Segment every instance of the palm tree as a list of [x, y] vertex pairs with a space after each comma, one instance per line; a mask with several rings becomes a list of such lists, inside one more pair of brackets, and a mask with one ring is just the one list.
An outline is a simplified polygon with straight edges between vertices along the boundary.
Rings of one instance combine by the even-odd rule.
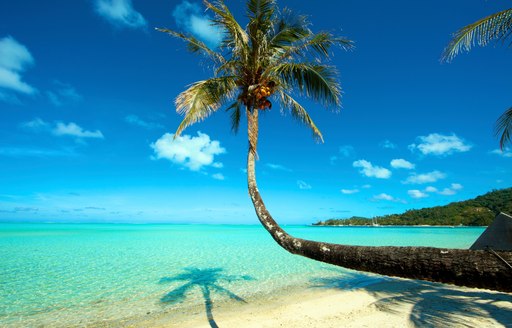
[[[257, 187], [255, 172], [255, 161], [257, 154], [258, 128], [258, 112], [272, 107], [272, 101], [280, 103], [282, 111], [287, 111], [311, 129], [314, 137], [323, 142], [323, 136], [304, 107], [296, 100], [295, 95], [308, 97], [329, 108], [340, 108], [341, 90], [337, 77], [336, 69], [328, 63], [332, 46], [340, 46], [344, 49], [352, 49], [352, 41], [325, 32], [313, 33], [305, 16], [294, 16], [287, 10], [280, 11], [274, 0], [247, 0], [248, 25], [242, 28], [222, 0], [213, 3], [204, 0], [205, 6], [215, 14], [212, 23], [224, 30], [224, 38], [218, 49], [211, 49], [202, 42], [192, 36], [166, 29], [156, 29], [185, 41], [192, 52], [204, 55], [215, 65], [213, 78], [194, 83], [176, 98], [177, 113], [185, 115], [175, 134], [176, 138], [187, 126], [204, 119], [224, 106], [231, 112], [233, 130], [237, 132], [243, 109], [247, 116], [249, 148], [247, 162], [247, 174], [249, 194], [260, 222], [279, 245], [289, 252], [320, 261], [358, 270], [416, 279], [421, 279], [505, 290], [511, 290], [510, 273], [506, 271], [507, 266], [494, 256], [484, 251], [476, 251], [413, 247], [373, 247], [338, 245], [295, 238], [282, 229], [267, 210]], [[512, 261], [512, 253], [501, 252], [501, 256], [508, 261]]]
[[[462, 51], [469, 51], [476, 43], [480, 46], [485, 46], [494, 41], [500, 41], [506, 44], [512, 35], [512, 8], [485, 17], [473, 23], [463, 27], [453, 34], [453, 38], [445, 49], [442, 55], [442, 61], [449, 62]], [[512, 124], [512, 106], [502, 114], [498, 119], [495, 126], [495, 132], [496, 136], [500, 136], [500, 147], [503, 151], [511, 142]]]

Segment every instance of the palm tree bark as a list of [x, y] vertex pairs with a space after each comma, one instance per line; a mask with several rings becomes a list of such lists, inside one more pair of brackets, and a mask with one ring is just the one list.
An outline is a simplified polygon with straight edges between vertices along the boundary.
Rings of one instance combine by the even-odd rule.
[[387, 247], [353, 246], [327, 243], [296, 238], [290, 235], [280, 227], [267, 210], [257, 187], [255, 172], [255, 162], [258, 134], [258, 109], [251, 111], [247, 109], [248, 124], [249, 146], [247, 166], [248, 190], [258, 218], [261, 223], [279, 245], [291, 253], [319, 261], [356, 270], [376, 273], [384, 275], [454, 284], [461, 286], [490, 289], [508, 292], [512, 292], [512, 270], [505, 262], [512, 263], [512, 252], [497, 252], [493, 253], [481, 250], [450, 249], [427, 247]]

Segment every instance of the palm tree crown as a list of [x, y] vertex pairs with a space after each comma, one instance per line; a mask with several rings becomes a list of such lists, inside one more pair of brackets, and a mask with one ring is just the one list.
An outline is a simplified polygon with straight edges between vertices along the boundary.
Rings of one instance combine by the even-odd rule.
[[[174, 136], [179, 136], [186, 127], [204, 119], [222, 107], [231, 112], [233, 132], [237, 132], [242, 114], [243, 107], [250, 113], [256, 110], [264, 110], [272, 107], [272, 102], [277, 101], [281, 106], [281, 111], [289, 111], [293, 117], [310, 127], [315, 137], [323, 141], [322, 135], [305, 109], [293, 96], [296, 95], [309, 97], [328, 107], [339, 108], [341, 97], [341, 90], [336, 69], [326, 63], [332, 46], [337, 45], [349, 50], [353, 45], [349, 39], [334, 36], [327, 32], [313, 33], [305, 16], [294, 15], [288, 10], [279, 10], [274, 0], [249, 0], [247, 4], [247, 13], [249, 21], [245, 28], [239, 24], [223, 1], [214, 2], [204, 1], [205, 6], [214, 13], [213, 25], [220, 27], [223, 32], [223, 39], [217, 49], [212, 49], [201, 41], [189, 35], [162, 28], [156, 29], [186, 41], [189, 51], [205, 55], [214, 65], [214, 76], [209, 79], [195, 82], [175, 99], [177, 113], [185, 115]], [[257, 143], [250, 141], [254, 152]]]
[[[512, 8], [488, 16], [481, 19], [460, 29], [453, 34], [453, 38], [443, 52], [441, 60], [446, 62], [450, 62], [458, 54], [462, 51], [468, 51], [476, 44], [484, 47], [493, 41], [500, 41], [505, 43], [512, 38]], [[495, 133], [500, 139], [500, 147], [502, 150], [511, 143], [512, 127], [512, 108], [508, 108], [498, 119], [495, 126]]]

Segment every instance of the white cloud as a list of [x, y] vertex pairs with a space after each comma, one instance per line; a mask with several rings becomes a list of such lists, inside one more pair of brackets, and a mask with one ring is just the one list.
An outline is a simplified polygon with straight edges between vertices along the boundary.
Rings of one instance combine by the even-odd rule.
[[49, 129], [49, 124], [43, 120], [39, 118], [36, 118], [30, 121], [26, 122], [25, 122], [21, 124], [21, 127], [28, 129], [37, 131]]
[[508, 148], [506, 148], [502, 150], [500, 149], [496, 149], [490, 152], [492, 154], [493, 154], [507, 158], [512, 158], [512, 151]]
[[215, 173], [217, 174], [213, 174], [212, 177], [213, 178], [217, 180], [225, 180], [225, 179], [224, 175], [220, 173]]
[[383, 141], [378, 145], [381, 147], [387, 149], [396, 149], [397, 147], [396, 145], [389, 140], [385, 140]]
[[223, 163], [217, 162], [213, 162], [211, 166], [215, 168], [223, 168], [224, 164], [223, 166]]
[[188, 31], [211, 47], [217, 47], [221, 42], [223, 36], [220, 28], [212, 25], [212, 21], [210, 17], [203, 12], [197, 3], [190, 2], [185, 0], [176, 6], [172, 14], [178, 26]]
[[[28, 84], [22, 81], [21, 72], [23, 72], [26, 68], [34, 63], [34, 59], [26, 47], [18, 42], [10, 36], [0, 39], [0, 89], [5, 89], [26, 94], [34, 94], [37, 90]], [[7, 94], [3, 93], [1, 99], [11, 99], [14, 97]]]
[[303, 190], [307, 190], [312, 189], [312, 186], [307, 183], [306, 182], [301, 180], [297, 180], [297, 185], [299, 188], [299, 189]]
[[147, 24], [147, 23], [143, 16], [133, 8], [131, 0], [96, 0], [96, 8], [97, 13], [108, 21], [115, 26], [119, 27], [138, 28], [144, 28]]
[[360, 168], [361, 168], [360, 173], [368, 177], [373, 177], [383, 179], [387, 179], [391, 177], [391, 171], [387, 169], [382, 167], [374, 166], [369, 162], [365, 160], [359, 160], [353, 162], [353, 167]]
[[284, 166], [279, 164], [267, 163], [266, 162], [266, 166], [270, 168], [271, 169], [275, 170], [286, 171], [291, 172], [292, 170]]
[[393, 159], [390, 163], [391, 166], [396, 169], [401, 169], [399, 168], [406, 169], [414, 169], [415, 167], [416, 166], [412, 163], [406, 160], [402, 159]]
[[459, 190], [463, 188], [464, 187], [460, 184], [456, 183], [452, 183], [451, 185], [451, 189], [455, 190]]
[[413, 198], [418, 198], [416, 199], [428, 197], [428, 194], [425, 193], [419, 190], [408, 190], [408, 194]]
[[422, 136], [418, 137], [420, 144], [413, 144], [409, 145], [409, 149], [413, 150], [418, 149], [422, 154], [427, 155], [448, 155], [457, 152], [466, 152], [470, 150], [472, 146], [468, 144], [462, 139], [458, 137], [454, 134], [450, 135], [443, 135], [435, 133], [426, 136]]
[[97, 130], [93, 131], [84, 130], [83, 128], [72, 122], [69, 123], [57, 122], [53, 124], [48, 123], [38, 117], [33, 120], [20, 124], [21, 127], [27, 129], [31, 130], [35, 132], [44, 132], [51, 133], [57, 136], [72, 136], [80, 138], [96, 138], [103, 139], [104, 137], [101, 131]]
[[396, 199], [390, 195], [385, 193], [380, 193], [382, 194], [376, 195], [372, 198], [375, 200], [382, 200], [391, 201], [395, 201]]
[[52, 131], [54, 135], [61, 136], [72, 136], [80, 138], [98, 138], [103, 139], [104, 137], [101, 131], [97, 130], [93, 131], [84, 130], [83, 128], [72, 122], [68, 123], [57, 122], [56, 126]]
[[366, 189], [372, 188], [371, 187], [371, 185], [370, 184], [366, 184], [360, 187]]
[[432, 192], [430, 193], [434, 192], [438, 192], [438, 189], [432, 186], [429, 186], [425, 188], [425, 192]]
[[359, 192], [361, 190], [357, 189], [341, 189], [341, 191], [340, 189], [341, 193], [346, 194], [354, 194]]
[[137, 116], [132, 114], [125, 117], [125, 121], [130, 124], [144, 128], [149, 130], [154, 129], [163, 128], [163, 125], [158, 123], [148, 122], [141, 119]]
[[403, 183], [408, 184], [419, 184], [430, 183], [435, 182], [446, 177], [446, 174], [436, 170], [428, 173], [421, 174], [417, 174], [415, 173], [410, 175]]
[[220, 142], [215, 140], [211, 140], [208, 135], [200, 132], [198, 132], [198, 136], [194, 137], [187, 135], [178, 136], [175, 140], [173, 134], [166, 133], [155, 142], [151, 144], [151, 148], [154, 150], [156, 159], [167, 159], [174, 163], [187, 168], [193, 171], [198, 171], [207, 166], [218, 166], [217, 162], [214, 162], [215, 156], [227, 152], [224, 148], [220, 146]]
[[444, 195], [454, 195], [458, 192], [457, 191], [462, 189], [464, 187], [460, 184], [456, 183], [452, 183], [450, 187], [449, 188], [445, 188], [441, 191], [438, 192], [439, 194]]

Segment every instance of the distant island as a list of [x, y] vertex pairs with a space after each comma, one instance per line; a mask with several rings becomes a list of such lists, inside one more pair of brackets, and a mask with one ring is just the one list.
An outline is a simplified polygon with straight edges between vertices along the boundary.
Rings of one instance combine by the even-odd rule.
[[469, 200], [458, 202], [454, 202], [444, 206], [440, 206], [415, 210], [409, 210], [402, 214], [394, 214], [369, 218], [355, 216], [343, 219], [335, 218], [317, 222], [312, 225], [317, 226], [359, 226], [392, 225], [404, 225], [408, 226], [419, 225], [446, 226], [487, 226], [492, 222], [496, 215], [502, 212], [512, 214], [512, 187], [507, 189], [495, 190], [485, 194]]

